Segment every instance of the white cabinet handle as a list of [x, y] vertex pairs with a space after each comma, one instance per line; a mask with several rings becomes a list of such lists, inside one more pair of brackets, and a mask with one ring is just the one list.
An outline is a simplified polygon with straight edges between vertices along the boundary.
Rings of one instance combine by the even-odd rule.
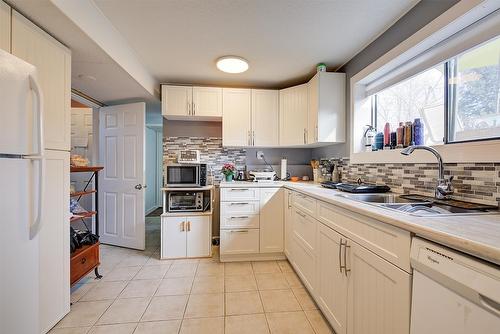
[[196, 106], [194, 102], [193, 103], [192, 115], [195, 116], [196, 112], [196, 107], [195, 109]]
[[252, 131], [252, 146], [255, 146], [255, 131]]
[[191, 115], [191, 102], [190, 104], [188, 100], [187, 105], [188, 111], [188, 115]]
[[230, 217], [230, 219], [247, 219], [250, 217], [248, 216], [234, 216]]
[[232, 230], [229, 232], [234, 233], [247, 233], [250, 231], [248, 230]]
[[342, 272], [343, 267], [342, 264], [342, 253], [341, 249], [342, 251], [343, 240], [344, 239], [340, 238], [339, 249], [338, 253], [339, 269], [341, 274]]
[[189, 220], [187, 223], [187, 231], [190, 232], [191, 230], [191, 223]]
[[185, 222], [183, 221], [180, 225], [180, 229], [183, 233], [185, 230]]

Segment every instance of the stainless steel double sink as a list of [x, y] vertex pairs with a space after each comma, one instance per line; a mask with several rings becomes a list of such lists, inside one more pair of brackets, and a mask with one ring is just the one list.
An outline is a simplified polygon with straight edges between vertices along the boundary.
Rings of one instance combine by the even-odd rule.
[[415, 216], [446, 216], [469, 215], [500, 214], [499, 210], [483, 209], [470, 209], [457, 207], [439, 203], [434, 203], [431, 199], [428, 201], [414, 201], [404, 198], [396, 194], [339, 194], [338, 196], [373, 205], [379, 207]]

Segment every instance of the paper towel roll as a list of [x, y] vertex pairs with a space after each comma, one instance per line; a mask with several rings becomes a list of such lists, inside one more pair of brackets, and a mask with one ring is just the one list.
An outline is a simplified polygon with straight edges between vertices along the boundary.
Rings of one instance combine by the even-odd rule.
[[285, 180], [287, 177], [287, 159], [283, 158], [282, 160], [281, 158], [281, 171], [280, 176], [282, 180]]

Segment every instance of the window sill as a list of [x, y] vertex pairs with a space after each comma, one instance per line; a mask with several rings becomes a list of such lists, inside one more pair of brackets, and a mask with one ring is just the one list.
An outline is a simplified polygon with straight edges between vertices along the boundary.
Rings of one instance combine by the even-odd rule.
[[[484, 141], [431, 146], [440, 153], [445, 163], [477, 163], [500, 162], [500, 140], [493, 140], [489, 141]], [[394, 150], [386, 150], [371, 152], [350, 153], [350, 163], [356, 164], [369, 163], [374, 164], [397, 163], [437, 163], [436, 158], [429, 152], [421, 150], [415, 151], [409, 156], [400, 155], [401, 149]]]

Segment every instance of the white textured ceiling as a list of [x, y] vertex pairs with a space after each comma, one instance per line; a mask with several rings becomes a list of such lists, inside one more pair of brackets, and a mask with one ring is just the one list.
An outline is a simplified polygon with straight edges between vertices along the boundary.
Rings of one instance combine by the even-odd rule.
[[[129, 43], [152, 74], [161, 82], [171, 82], [247, 86], [280, 87], [303, 80], [312, 74], [317, 63], [325, 62], [331, 71], [345, 63], [418, 2], [414, 0], [216, 0], [93, 0], [96, 4]], [[225, 74], [216, 69], [215, 60], [222, 55], [237, 55], [246, 58], [250, 64], [250, 69], [244, 74]]]
[[[171, 82], [234, 86], [272, 87], [278, 88], [304, 81], [311, 76], [317, 63], [324, 62], [333, 70], [346, 62], [416, 4], [418, 0], [149, 0], [76, 0], [81, 1], [93, 1], [125, 40], [157, 82]], [[159, 108], [156, 98], [151, 95], [101, 47], [67, 17], [49, 0], [8, 0], [6, 1], [69, 47], [72, 51], [72, 87], [104, 103], [145, 100], [153, 103], [155, 108]], [[226, 54], [240, 55], [250, 61], [250, 69], [246, 73], [233, 75], [220, 72], [215, 67], [215, 59]], [[96, 81], [78, 78], [80, 74], [96, 77]]]

